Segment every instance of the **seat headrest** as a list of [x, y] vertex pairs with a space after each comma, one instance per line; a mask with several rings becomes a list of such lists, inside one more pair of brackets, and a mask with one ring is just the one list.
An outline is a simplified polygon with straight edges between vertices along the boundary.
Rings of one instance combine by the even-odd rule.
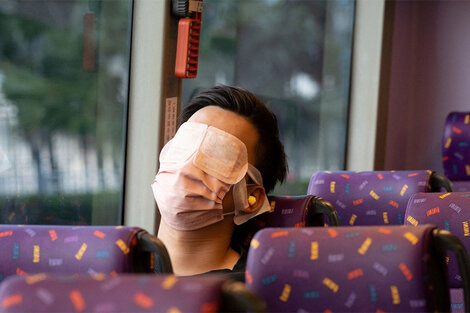
[[158, 240], [149, 235], [145, 230], [137, 227], [113, 226], [71, 226], [41, 225], [0, 225], [0, 243], [3, 251], [0, 255], [0, 280], [11, 275], [21, 275], [45, 272], [76, 274], [153, 272], [155, 266], [164, 266], [166, 250], [162, 244], [158, 245]]
[[103, 275], [85, 276], [61, 276], [41, 274], [25, 277], [11, 276], [0, 285], [0, 310], [5, 313], [12, 312], [116, 312], [217, 312], [221, 302], [221, 287], [225, 280], [222, 276], [198, 277], [177, 277], [172, 275], [124, 274], [115, 277]]
[[[458, 237], [467, 250], [470, 250], [470, 192], [454, 192], [450, 193], [419, 193], [412, 196], [408, 203], [405, 216], [405, 224], [417, 226], [424, 224], [432, 224], [442, 229], [448, 230], [453, 234]], [[458, 288], [462, 286], [462, 279], [459, 274], [457, 263], [454, 254], [448, 254], [449, 286]]]
[[470, 180], [470, 112], [452, 112], [448, 114], [445, 122], [442, 140], [442, 157], [444, 173], [450, 180]]
[[[444, 259], [442, 255], [436, 259], [429, 257], [433, 247], [432, 240], [434, 226], [377, 226], [310, 228], [267, 228], [258, 232], [252, 241], [247, 262], [246, 285], [266, 302], [268, 311], [283, 312], [296, 312], [300, 311], [317, 312], [389, 312], [422, 312], [433, 308], [432, 297], [446, 297], [437, 293], [438, 283], [446, 287]], [[434, 259], [440, 262], [440, 275], [432, 275], [443, 279], [437, 282], [429, 280], [431, 264]], [[447, 307], [451, 306], [447, 298]]]
[[365, 171], [361, 172], [343, 171], [318, 171], [312, 175], [308, 188], [308, 194], [319, 196], [330, 202], [336, 210], [340, 218], [340, 224], [345, 226], [360, 225], [403, 225], [406, 204], [413, 193], [429, 191], [430, 178], [433, 172], [425, 170], [417, 171]]

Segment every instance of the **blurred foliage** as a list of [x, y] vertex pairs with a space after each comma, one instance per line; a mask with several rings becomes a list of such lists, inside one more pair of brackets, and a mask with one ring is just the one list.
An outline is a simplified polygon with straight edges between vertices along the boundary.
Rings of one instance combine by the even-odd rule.
[[82, 51], [82, 34], [78, 31], [68, 30], [52, 27], [27, 17], [6, 15], [0, 13], [0, 30], [15, 36], [1, 36], [0, 55], [3, 55], [0, 62], [0, 69], [5, 76], [3, 91], [9, 100], [18, 107], [18, 119], [20, 130], [26, 137], [33, 132], [39, 131], [47, 133], [58, 132], [73, 134], [85, 134], [93, 131], [96, 120], [96, 74], [83, 71], [81, 53], [76, 53]]
[[291, 181], [287, 181], [282, 184], [278, 184], [275, 188], [275, 189], [269, 194], [278, 196], [279, 195], [306, 195], [307, 193], [309, 182], [308, 180], [295, 180]]
[[[46, 1], [14, 1], [0, 2], [0, 74], [3, 79], [2, 92], [8, 101], [17, 108], [16, 127], [12, 131], [29, 144], [36, 173], [39, 194], [28, 197], [21, 195], [13, 200], [0, 200], [0, 210], [6, 206], [18, 209], [22, 207], [29, 215], [29, 223], [43, 223], [54, 224], [56, 219], [62, 223], [91, 223], [91, 194], [72, 196], [67, 195], [53, 196], [40, 194], [53, 189], [57, 194], [66, 193], [59, 185], [61, 173], [68, 169], [60, 169], [56, 159], [61, 147], [54, 147], [54, 135], [68, 136], [72, 140], [78, 140], [80, 148], [76, 153], [82, 153], [87, 173], [89, 159], [88, 154], [91, 149], [96, 152], [101, 188], [104, 188], [104, 154], [111, 158], [116, 173], [122, 173], [124, 156], [123, 139], [125, 133], [124, 124], [127, 106], [130, 42], [131, 8], [132, 0], [116, 0], [110, 1], [90, 0]], [[85, 14], [94, 14], [95, 20], [94, 42], [95, 46], [95, 70], [86, 72], [83, 68], [83, 20]], [[120, 191], [109, 198], [109, 205], [118, 211], [120, 203]], [[48, 151], [48, 159], [43, 157], [43, 151]]]
[[354, 1], [342, 0], [242, 0], [236, 1], [204, 0], [199, 61], [198, 78], [183, 81], [183, 106], [196, 91], [218, 84], [236, 85], [246, 88], [260, 97], [277, 116], [281, 140], [284, 144], [290, 170], [285, 183], [273, 190], [275, 194], [301, 195], [307, 192], [308, 179], [316, 169], [340, 169], [344, 167], [349, 90], [354, 12]]
[[[82, 67], [83, 35], [83, 27], [81, 20], [87, 11], [87, 1], [73, 1], [68, 13], [71, 19], [70, 24], [61, 26], [51, 25], [39, 17], [33, 18], [26, 15], [0, 13], [0, 70], [5, 76], [3, 91], [9, 100], [18, 107], [18, 118], [20, 129], [25, 136], [38, 130], [47, 133], [56, 132], [86, 136], [93, 135], [96, 127], [98, 102], [100, 107], [111, 107], [106, 112], [111, 115], [106, 117], [111, 128], [106, 140], [110, 140], [120, 145], [122, 140], [120, 136], [115, 136], [112, 131], [122, 132], [122, 124], [114, 121], [122, 121], [125, 102], [120, 93], [124, 84], [112, 68], [113, 57], [124, 57], [124, 63], [129, 50], [129, 39], [128, 35], [129, 1], [123, 1], [105, 1], [105, 11], [101, 1], [91, 1], [90, 6], [95, 9], [96, 35], [95, 41], [96, 49], [96, 70], [91, 72], [84, 71]], [[52, 1], [48, 5], [56, 5]], [[102, 85], [97, 84], [104, 81]]]
[[[0, 196], [0, 224], [40, 224], [63, 225], [87, 225], [92, 223], [92, 219], [93, 203], [98, 202], [102, 203], [101, 211], [108, 212], [114, 217], [116, 209], [120, 207], [120, 192], [93, 193], [70, 195], [65, 194], [53, 195], [47, 195], [39, 194], [33, 195], [12, 197], [8, 196]], [[116, 224], [116, 221], [110, 221], [109, 224]]]
[[[231, 1], [205, 0], [203, 13], [198, 75], [197, 79], [183, 81], [183, 106], [195, 91], [221, 83], [241, 86], [255, 93], [277, 115], [281, 139], [285, 146], [291, 174], [283, 185], [277, 187], [274, 193], [279, 194], [302, 195], [308, 190], [303, 181], [306, 175], [300, 174], [308, 167], [312, 168], [313, 159], [318, 146], [319, 109], [321, 93], [311, 88], [320, 88], [323, 72], [323, 60], [327, 5], [327, 0], [310, 1], [306, 0], [287, 1], [283, 0], [249, 0]], [[300, 92], [297, 80], [306, 77], [308, 86], [301, 86], [311, 92], [307, 97]]]

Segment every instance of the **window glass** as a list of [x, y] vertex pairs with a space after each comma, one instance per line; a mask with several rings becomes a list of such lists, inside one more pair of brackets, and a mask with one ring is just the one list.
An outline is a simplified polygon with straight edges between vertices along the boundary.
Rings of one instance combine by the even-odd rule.
[[314, 171], [321, 169], [336, 170], [344, 168], [345, 160], [347, 118], [349, 95], [354, 9], [354, 0], [294, 0], [290, 1], [272, 0], [242, 0], [236, 1], [204, 0], [198, 72], [198, 78], [183, 80], [183, 106], [194, 93], [201, 89], [218, 84], [238, 85], [252, 91], [268, 104], [278, 117], [282, 140], [285, 146], [290, 169], [287, 181], [273, 192], [279, 194], [306, 194], [309, 179]]
[[130, 50], [131, 0], [94, 1], [90, 0], [1, 0], [0, 5], [0, 223], [59, 224], [120, 224], [122, 219], [123, 177]]

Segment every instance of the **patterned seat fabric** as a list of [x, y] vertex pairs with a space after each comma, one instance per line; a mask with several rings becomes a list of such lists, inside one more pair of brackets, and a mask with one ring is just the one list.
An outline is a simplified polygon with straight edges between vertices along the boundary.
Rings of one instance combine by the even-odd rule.
[[[250, 309], [254, 312], [263, 310], [262, 302], [245, 288], [242, 282], [233, 287], [227, 284], [236, 282], [229, 282], [222, 277], [209, 275], [202, 277], [178, 277], [171, 275], [150, 275], [124, 274], [113, 277], [102, 274], [91, 276], [50, 276], [43, 273], [30, 276], [22, 277], [9, 277], [0, 287], [0, 310], [5, 313], [14, 312], [101, 312], [134, 312], [201, 312], [236, 311], [245, 305], [245, 309]], [[229, 296], [236, 291], [239, 300], [246, 301], [240, 305]]]
[[470, 191], [470, 180], [466, 181], [452, 181], [452, 187], [453, 191], [458, 192], [463, 192]]
[[452, 313], [461, 313], [465, 312], [463, 289], [461, 288], [451, 288], [450, 292], [451, 304], [451, 309]]
[[[458, 237], [468, 251], [470, 248], [470, 230], [469, 226], [470, 220], [470, 192], [453, 192], [451, 193], [419, 193], [412, 196], [408, 204], [405, 217], [405, 224], [417, 226], [423, 224], [433, 224], [441, 228], [449, 231], [453, 234]], [[459, 274], [456, 259], [451, 255], [449, 255], [449, 283], [451, 287], [462, 287], [462, 279]]]
[[134, 227], [92, 226], [52, 226], [24, 225], [0, 225], [0, 245], [2, 249], [0, 256], [0, 281], [11, 275], [20, 275], [44, 272], [92, 274], [99, 273], [154, 272], [171, 272], [171, 264], [166, 250], [162, 243], [142, 229]]
[[404, 216], [407, 202], [415, 192], [438, 191], [448, 183], [447, 179], [427, 170], [418, 171], [366, 171], [362, 172], [340, 171], [333, 172], [325, 171], [320, 171], [313, 174], [308, 187], [308, 194], [320, 196], [331, 203], [337, 211], [339, 216], [341, 225], [400, 225], [404, 223]]
[[246, 276], [247, 286], [266, 301], [268, 312], [415, 312], [448, 311], [450, 307], [445, 268], [445, 259], [433, 240], [435, 229], [432, 225], [414, 227], [410, 226], [378, 226], [311, 228], [270, 228], [259, 231], [252, 242], [248, 257]]
[[330, 225], [339, 225], [337, 213], [331, 204], [323, 199], [312, 195], [292, 196], [277, 196], [269, 195], [269, 199], [272, 210], [257, 216], [241, 226], [237, 227], [236, 232], [233, 237], [237, 243], [235, 245], [240, 245], [247, 251], [251, 240], [256, 232], [265, 227], [297, 227], [324, 226], [325, 218]]
[[[444, 174], [452, 181], [470, 181], [470, 112], [451, 112], [447, 117], [444, 128], [442, 140], [442, 158], [444, 170]], [[470, 184], [460, 184], [459, 191], [470, 191]]]
[[270, 204], [271, 202], [272, 212], [266, 213], [259, 216], [254, 219], [255, 220], [264, 227], [299, 227], [320, 226], [324, 226], [325, 217], [331, 225], [338, 225], [337, 213], [330, 203], [318, 197], [310, 195], [303, 195], [301, 196], [269, 196]]
[[[450, 193], [419, 193], [412, 196], [407, 206], [405, 218], [405, 224], [416, 226], [422, 224], [433, 224], [441, 228], [449, 231], [459, 238], [466, 249], [470, 250], [470, 232], [469, 228], [470, 216], [470, 192], [454, 192]], [[455, 254], [449, 252], [448, 259], [449, 284], [451, 288], [451, 304], [452, 312], [456, 313], [464, 311], [464, 299], [463, 290], [464, 284], [458, 268], [458, 264]]]

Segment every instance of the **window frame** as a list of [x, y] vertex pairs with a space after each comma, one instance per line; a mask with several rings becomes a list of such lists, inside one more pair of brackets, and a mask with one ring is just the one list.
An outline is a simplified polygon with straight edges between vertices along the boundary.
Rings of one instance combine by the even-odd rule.
[[162, 84], [164, 64], [165, 46], [167, 26], [166, 26], [169, 14], [168, 1], [140, 0], [134, 2], [134, 12], [132, 38], [130, 87], [129, 88], [129, 104], [124, 187], [124, 225], [141, 227], [151, 233], [155, 233], [156, 219], [156, 208], [151, 187], [157, 168], [159, 149], [159, 142], [161, 135], [162, 98], [164, 93]]
[[351, 90], [349, 118], [349, 123], [347, 133], [346, 170], [374, 170], [374, 166], [376, 150], [376, 140], [378, 128], [378, 109], [382, 50], [385, 0], [356, 0], [355, 25], [353, 40], [353, 50], [351, 80]]

